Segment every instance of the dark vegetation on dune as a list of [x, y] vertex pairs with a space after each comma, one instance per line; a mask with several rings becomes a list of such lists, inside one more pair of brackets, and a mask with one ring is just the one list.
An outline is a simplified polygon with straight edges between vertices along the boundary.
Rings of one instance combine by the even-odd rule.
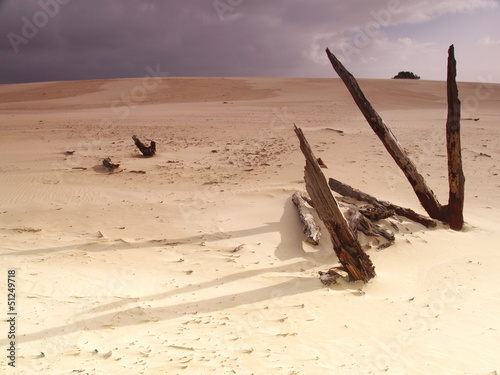
[[392, 78], [395, 79], [420, 79], [420, 76], [419, 76], [412, 72], [408, 71], [400, 71], [397, 75]]

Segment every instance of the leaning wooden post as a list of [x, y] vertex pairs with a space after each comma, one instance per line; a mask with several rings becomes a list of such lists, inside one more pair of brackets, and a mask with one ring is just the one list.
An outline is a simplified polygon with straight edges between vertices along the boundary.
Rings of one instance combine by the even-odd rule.
[[389, 153], [403, 172], [413, 188], [422, 206], [432, 218], [446, 222], [445, 214], [443, 207], [438, 201], [434, 193], [427, 185], [424, 178], [418, 171], [415, 164], [411, 160], [394, 135], [371, 105], [360, 88], [356, 80], [352, 75], [334, 55], [333, 55], [327, 47], [326, 52], [333, 67], [350, 92], [354, 100], [363, 114], [370, 126], [380, 139]]
[[451, 229], [458, 230], [462, 229], [464, 220], [463, 219], [464, 193], [465, 177], [463, 171], [462, 164], [460, 130], [460, 120], [461, 114], [460, 101], [458, 97], [458, 89], [456, 79], [456, 62], [454, 54], [454, 46], [450, 45], [448, 52], [448, 64], [447, 83], [448, 105], [448, 113], [446, 127], [448, 164], [449, 192], [449, 200], [447, 208], [448, 222]]
[[300, 148], [306, 159], [305, 174], [306, 189], [319, 216], [330, 234], [336, 255], [348, 274], [350, 281], [362, 280], [366, 282], [376, 275], [374, 267], [369, 257], [362, 249], [354, 233], [350, 228], [328, 186], [327, 181], [316, 158], [301, 129], [295, 126], [295, 131], [300, 142]]

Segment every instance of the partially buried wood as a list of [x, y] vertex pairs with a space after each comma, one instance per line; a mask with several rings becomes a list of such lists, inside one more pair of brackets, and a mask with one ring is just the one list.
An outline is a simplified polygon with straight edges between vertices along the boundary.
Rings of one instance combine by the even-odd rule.
[[320, 240], [321, 233], [320, 228], [316, 223], [313, 216], [308, 210], [306, 204], [306, 200], [302, 192], [296, 191], [292, 196], [292, 200], [295, 205], [297, 209], [299, 214], [299, 218], [301, 222], [303, 231], [306, 237], [306, 242], [314, 245], [318, 245]]
[[365, 96], [354, 77], [332, 53], [327, 47], [326, 52], [333, 67], [348, 89], [357, 105], [363, 114], [370, 126], [382, 142], [389, 153], [403, 172], [413, 188], [422, 206], [432, 218], [439, 220], [446, 221], [446, 216], [444, 213], [443, 207], [438, 201], [433, 191], [427, 185], [424, 178], [418, 171], [416, 166], [399, 143], [395, 136], [372, 106]]
[[337, 279], [338, 279], [342, 276], [338, 271], [337, 269], [332, 268], [326, 272], [322, 272], [322, 271], [319, 272], [320, 278], [320, 280], [324, 285], [329, 286], [337, 283]]
[[374, 267], [369, 257], [362, 249], [355, 235], [348, 225], [339, 207], [328, 186], [326, 178], [321, 170], [316, 158], [301, 129], [295, 126], [295, 131], [300, 143], [300, 148], [306, 159], [305, 174], [306, 189], [320, 218], [323, 222], [330, 235], [333, 244], [334, 250], [340, 262], [347, 273], [350, 281], [362, 280], [366, 282], [376, 275]]
[[143, 143], [134, 135], [132, 137], [133, 141], [134, 139], [135, 144], [144, 156], [145, 157], [151, 157], [155, 155], [156, 151], [156, 145], [155, 141], [151, 141], [149, 146], [147, 146]]
[[446, 207], [449, 225], [451, 229], [457, 230], [461, 230], [464, 222], [463, 218], [464, 192], [465, 179], [462, 166], [460, 130], [461, 103], [458, 97], [458, 89], [456, 79], [456, 61], [454, 55], [454, 46], [451, 45], [448, 52], [447, 95], [448, 93], [448, 113], [446, 126], [447, 144], [448, 167], [449, 183], [449, 197], [448, 206]]
[[362, 206], [364, 207], [359, 208], [359, 210], [364, 216], [373, 221], [378, 221], [392, 216], [395, 214], [394, 210], [388, 209], [381, 206], [376, 206], [372, 207], [366, 206]]
[[105, 167], [109, 170], [108, 171], [112, 172], [120, 166], [120, 164], [116, 164], [112, 163], [111, 159], [109, 157], [104, 159], [103, 160], [102, 162], [104, 166]]
[[349, 225], [352, 231], [359, 231], [368, 236], [379, 237], [379, 236], [384, 238], [393, 243], [395, 240], [394, 234], [386, 230], [380, 226], [372, 222], [357, 209], [352, 208], [345, 214], [349, 219]]
[[366, 202], [376, 207], [382, 207], [387, 210], [392, 211], [398, 215], [402, 216], [421, 224], [428, 228], [436, 227], [436, 222], [428, 217], [423, 216], [408, 208], [401, 207], [385, 201], [380, 201], [376, 198], [372, 196], [330, 177], [329, 181], [329, 185], [332, 190], [344, 196], [353, 198], [357, 200]]

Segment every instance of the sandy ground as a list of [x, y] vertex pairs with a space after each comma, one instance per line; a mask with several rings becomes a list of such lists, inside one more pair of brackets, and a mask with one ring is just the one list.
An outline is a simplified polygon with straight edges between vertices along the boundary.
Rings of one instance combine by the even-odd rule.
[[[500, 370], [500, 273], [500, 203], [500, 84], [460, 83], [463, 118], [480, 118], [461, 122], [466, 181], [465, 230], [456, 233], [441, 224], [430, 230], [406, 220], [400, 221], [395, 245], [378, 252], [375, 246], [368, 250], [378, 276], [367, 284], [342, 282], [329, 288], [320, 284], [317, 273], [338, 263], [325, 232], [321, 246], [313, 247], [305, 243], [290, 195], [303, 187], [303, 160], [292, 125], [302, 127], [316, 153], [329, 167], [324, 173], [376, 196], [424, 213], [407, 182], [361, 115], [340, 80], [257, 78], [151, 78], [119, 80], [0, 85], [0, 252], [1, 372], [8, 374], [420, 374], [497, 374]], [[390, 80], [359, 80], [367, 96], [413, 158], [442, 202], [447, 201], [447, 179], [444, 134], [446, 111], [445, 82]], [[16, 369], [8, 366], [7, 272], [16, 269], [17, 345]], [[131, 141], [134, 134], [144, 140], [155, 139], [159, 147], [155, 158], [143, 159]], [[110, 175], [100, 163], [106, 156], [122, 166]], [[373, 239], [360, 238], [368, 248]]]

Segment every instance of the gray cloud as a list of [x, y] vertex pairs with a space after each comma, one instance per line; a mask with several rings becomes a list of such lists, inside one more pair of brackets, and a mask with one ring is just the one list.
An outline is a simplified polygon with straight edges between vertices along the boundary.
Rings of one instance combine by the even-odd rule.
[[[324, 54], [324, 47], [331, 46], [342, 54], [342, 46], [357, 46], [356, 38], [374, 25], [379, 27], [348, 61], [354, 72], [364, 76], [383, 77], [388, 73], [375, 64], [389, 48], [394, 48], [393, 55], [410, 53], [407, 41], [412, 35], [390, 36], [390, 27], [431, 20], [446, 14], [493, 8], [497, 2], [489, 0], [427, 1], [405, 0], [372, 0], [368, 8], [366, 1], [320, 0], [189, 0], [150, 1], [144, 0], [44, 0], [34, 1], [0, 0], [0, 83], [100, 78], [137, 77], [145, 75], [145, 67], [158, 65], [172, 76], [334, 76]], [[429, 40], [415, 42], [412, 49], [428, 48]], [[480, 37], [500, 38], [499, 34]]]

